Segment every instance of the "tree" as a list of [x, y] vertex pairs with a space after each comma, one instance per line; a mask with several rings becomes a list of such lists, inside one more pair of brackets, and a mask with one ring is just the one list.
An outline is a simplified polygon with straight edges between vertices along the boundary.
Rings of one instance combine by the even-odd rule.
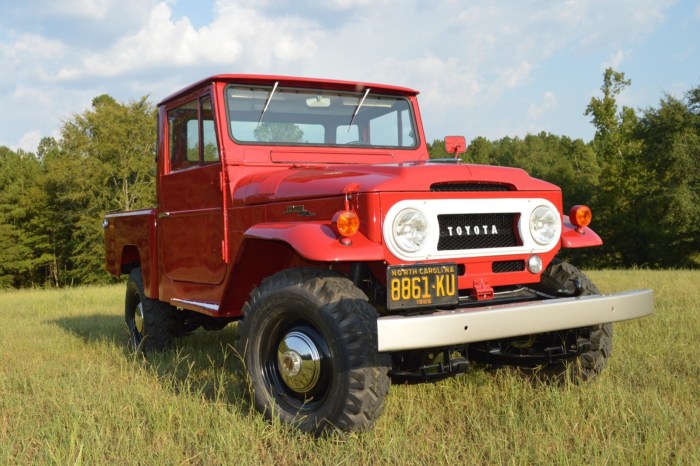
[[685, 102], [668, 95], [661, 100], [659, 108], [648, 108], [638, 124], [637, 135], [644, 143], [642, 155], [642, 161], [653, 180], [652, 187], [644, 203], [642, 231], [649, 249], [649, 261], [652, 265], [666, 267], [700, 267], [700, 186], [700, 108], [697, 104], [700, 97], [700, 86], [686, 93]]
[[566, 209], [576, 204], [588, 204], [597, 186], [600, 171], [594, 151], [581, 140], [573, 140], [565, 136], [558, 136], [542, 132], [536, 135], [527, 135], [522, 142], [521, 147], [514, 151], [516, 158], [513, 162], [518, 166], [526, 170], [533, 176], [550, 182], [560, 187], [562, 191], [564, 208]]
[[640, 160], [642, 144], [635, 136], [638, 119], [634, 109], [624, 106], [618, 112], [617, 97], [632, 82], [626, 79], [624, 73], [609, 68], [604, 72], [601, 98], [593, 97], [587, 107], [585, 115], [589, 116], [597, 131], [591, 144], [596, 153], [601, 169], [598, 188], [593, 198], [592, 206], [596, 220], [596, 227], [605, 241], [604, 250], [607, 254], [605, 265], [624, 266], [647, 264], [646, 255], [647, 245], [640, 234], [641, 207], [651, 188], [648, 182], [649, 176]]
[[468, 163], [485, 164], [489, 164], [494, 157], [494, 143], [483, 137], [477, 137], [468, 143], [467, 152], [461, 156], [464, 161]]
[[[467, 141], [467, 147], [466, 152], [460, 155], [461, 160], [466, 163], [486, 164], [490, 163], [490, 159], [493, 143], [482, 137], [478, 137], [471, 141]], [[431, 143], [426, 143], [430, 159], [453, 159], [455, 154], [446, 152], [444, 140], [436, 139]]]
[[43, 283], [43, 268], [51, 260], [43, 252], [42, 247], [45, 236], [42, 230], [36, 228], [35, 220], [41, 210], [43, 194], [36, 182], [41, 174], [41, 163], [33, 154], [22, 151], [14, 152], [3, 146], [0, 150], [0, 287], [15, 286], [29, 286]]
[[106, 212], [114, 210], [130, 210], [154, 205], [154, 166], [156, 131], [155, 109], [145, 98], [122, 105], [106, 94], [93, 98], [92, 108], [66, 122], [61, 131], [62, 140], [56, 145], [46, 140], [43, 148], [46, 152], [43, 158], [46, 172], [42, 182], [49, 199], [45, 215], [48, 224], [53, 225], [54, 243], [60, 275], [59, 284], [101, 282], [109, 279], [104, 271], [102, 222]]

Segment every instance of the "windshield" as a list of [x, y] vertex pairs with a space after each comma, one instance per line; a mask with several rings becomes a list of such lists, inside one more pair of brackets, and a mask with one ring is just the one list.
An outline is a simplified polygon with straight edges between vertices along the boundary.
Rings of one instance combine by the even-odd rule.
[[402, 148], [408, 149], [417, 147], [415, 122], [409, 101], [403, 97], [374, 95], [370, 88], [359, 92], [348, 92], [284, 88], [276, 84], [272, 86], [251, 86], [233, 85], [226, 88], [227, 109], [232, 137], [240, 143], [327, 146], [344, 146], [351, 145], [363, 147]]

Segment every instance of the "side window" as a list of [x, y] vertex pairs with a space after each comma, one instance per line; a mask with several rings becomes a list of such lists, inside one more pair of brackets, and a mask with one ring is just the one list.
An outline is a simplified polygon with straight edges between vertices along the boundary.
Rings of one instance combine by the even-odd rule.
[[210, 163], [215, 163], [220, 161], [211, 101], [209, 95], [200, 99], [192, 101], [168, 111], [168, 126], [170, 170], [174, 171]]
[[400, 112], [400, 125], [401, 131], [400, 138], [400, 146], [405, 147], [411, 147], [416, 146], [417, 142], [415, 138], [415, 132], [413, 128], [412, 121], [413, 121], [408, 110], [404, 110]]
[[187, 138], [187, 147], [185, 156], [187, 165], [197, 165], [199, 162], [199, 138], [198, 121], [195, 114], [195, 119], [191, 119], [187, 121], [187, 126], [186, 130]]
[[171, 170], [179, 170], [193, 166], [199, 163], [198, 149], [199, 145], [198, 138], [198, 102], [194, 101], [168, 111], [169, 156]]
[[202, 126], [201, 130], [203, 143], [202, 146], [202, 160], [204, 164], [217, 162], [220, 160], [214, 120], [214, 116], [210, 97], [207, 96], [201, 99], [201, 118]]

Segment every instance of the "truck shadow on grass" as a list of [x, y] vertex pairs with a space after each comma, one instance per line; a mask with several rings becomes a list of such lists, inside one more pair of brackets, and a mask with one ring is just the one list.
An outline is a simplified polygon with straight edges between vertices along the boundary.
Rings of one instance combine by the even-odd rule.
[[104, 343], [110, 345], [118, 346], [125, 341], [125, 329], [124, 320], [118, 316], [100, 314], [84, 315], [72, 317], [64, 317], [47, 322], [57, 326], [76, 337], [80, 338], [87, 343]]
[[[185, 393], [214, 402], [223, 403], [236, 406], [243, 415], [253, 411], [247, 380], [244, 373], [241, 359], [234, 348], [237, 335], [237, 329], [234, 323], [222, 330], [210, 331], [200, 329], [190, 336], [176, 339], [173, 348], [160, 353], [150, 354], [143, 356], [145, 363], [158, 373], [160, 379], [178, 393]], [[128, 357], [137, 357], [127, 345], [125, 352]]]
[[232, 324], [222, 330], [214, 332], [199, 330], [187, 337], [175, 339], [174, 346], [163, 352], [148, 354], [135, 353], [130, 345], [128, 333], [122, 317], [111, 315], [94, 314], [92, 315], [60, 318], [47, 322], [57, 326], [66, 332], [90, 345], [114, 348], [129, 364], [133, 364], [135, 370], [144, 370], [156, 377], [162, 386], [176, 393], [194, 396], [215, 403], [224, 403], [237, 407], [243, 416], [253, 411], [247, 382], [242, 373], [242, 363], [234, 348], [237, 335], [236, 325]]

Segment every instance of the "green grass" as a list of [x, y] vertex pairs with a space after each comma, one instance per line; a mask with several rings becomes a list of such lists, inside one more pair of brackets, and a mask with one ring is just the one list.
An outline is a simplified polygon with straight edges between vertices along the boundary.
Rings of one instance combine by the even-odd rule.
[[232, 349], [236, 331], [232, 326], [221, 332], [201, 332], [178, 342], [177, 348], [146, 361], [128, 352], [126, 330], [122, 320], [124, 286], [0, 292], [0, 464], [350, 464], [700, 464], [698, 401], [700, 397], [700, 272], [696, 271], [601, 271], [588, 273], [604, 292], [636, 288], [654, 288], [657, 297], [654, 317], [615, 325], [614, 356], [602, 377], [590, 384], [556, 386], [527, 381], [511, 371], [490, 372], [480, 369], [434, 384], [392, 386], [383, 415], [371, 433], [315, 439], [275, 423], [266, 423], [251, 407], [244, 383], [235, 373], [236, 361]]

